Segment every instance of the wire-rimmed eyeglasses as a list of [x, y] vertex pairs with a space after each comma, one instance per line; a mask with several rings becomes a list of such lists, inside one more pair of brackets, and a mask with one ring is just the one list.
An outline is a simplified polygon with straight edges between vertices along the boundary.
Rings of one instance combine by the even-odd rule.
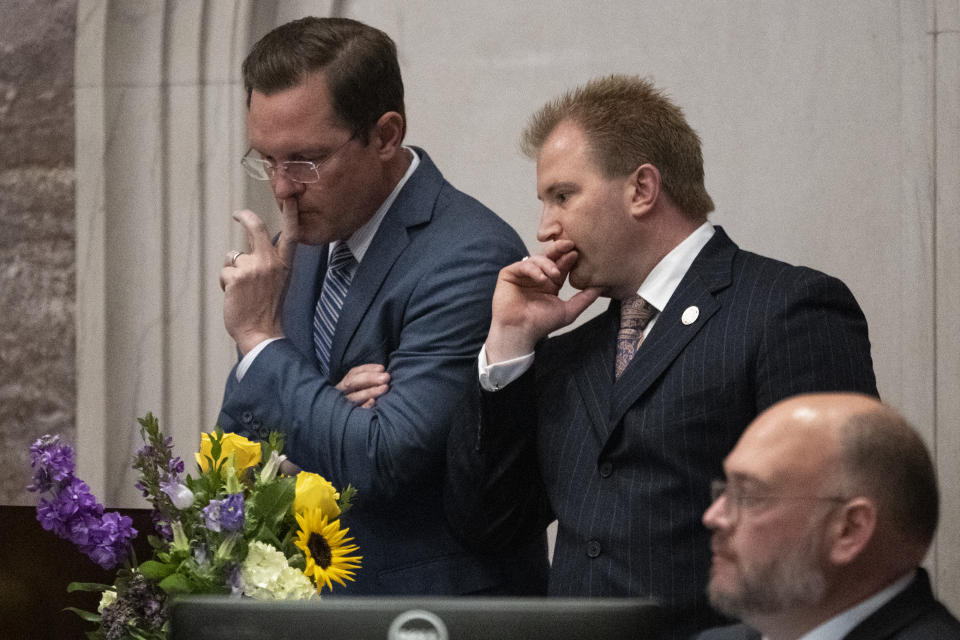
[[716, 503], [723, 496], [722, 512], [725, 519], [732, 526], [736, 525], [742, 512], [746, 510], [755, 510], [773, 501], [786, 500], [806, 500], [835, 502], [841, 504], [847, 502], [849, 498], [838, 496], [792, 495], [764, 495], [746, 494], [734, 489], [728, 490], [728, 481], [721, 479], [711, 481], [711, 497], [712, 503]]
[[320, 178], [320, 168], [350, 143], [357, 136], [353, 135], [320, 161], [286, 161], [277, 163], [260, 158], [249, 156], [253, 149], [249, 148], [241, 159], [241, 163], [247, 173], [251, 178], [262, 181], [273, 180], [281, 171], [290, 181], [308, 184], [318, 182]]

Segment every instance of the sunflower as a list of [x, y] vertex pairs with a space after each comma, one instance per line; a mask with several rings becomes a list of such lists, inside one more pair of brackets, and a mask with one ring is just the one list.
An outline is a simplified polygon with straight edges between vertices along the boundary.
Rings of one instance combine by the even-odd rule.
[[295, 514], [299, 529], [295, 545], [306, 554], [306, 566], [304, 573], [316, 583], [318, 592], [325, 585], [332, 590], [332, 580], [345, 587], [344, 579], [354, 580], [354, 569], [359, 568], [362, 557], [348, 555], [358, 550], [358, 546], [350, 544], [354, 538], [344, 538], [350, 529], [340, 529], [339, 518], [329, 521], [321, 508], [313, 508]]

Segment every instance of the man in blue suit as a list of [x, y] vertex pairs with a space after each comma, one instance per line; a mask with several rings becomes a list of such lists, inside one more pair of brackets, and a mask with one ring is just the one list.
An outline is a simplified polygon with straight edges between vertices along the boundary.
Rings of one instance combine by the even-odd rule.
[[960, 640], [960, 622], [934, 598], [927, 573], [920, 566], [938, 526], [939, 498], [933, 463], [922, 439], [899, 414], [870, 396], [833, 393], [796, 396], [772, 406], [750, 425], [724, 463], [725, 480], [716, 483], [713, 502], [702, 519], [713, 532], [713, 559], [709, 588], [710, 600], [717, 608], [748, 623], [706, 631], [698, 637], [702, 640], [761, 640], [794, 640], [805, 638], [828, 640]]
[[[710, 481], [721, 475], [721, 463], [747, 425], [763, 408], [800, 391], [848, 389], [876, 395], [866, 320], [849, 290], [837, 279], [740, 250], [724, 232], [706, 219], [714, 205], [704, 187], [700, 141], [679, 110], [648, 82], [635, 77], [613, 76], [593, 81], [546, 105], [533, 117], [523, 139], [526, 152], [537, 160], [537, 196], [543, 201], [539, 233], [546, 252], [502, 269], [493, 299], [493, 318], [480, 360], [480, 383], [451, 433], [446, 501], [452, 525], [469, 545], [488, 551], [519, 544], [557, 518], [558, 530], [548, 592], [562, 596], [645, 596], [659, 599], [670, 612], [674, 637], [682, 637], [720, 621], [705, 597], [709, 563], [709, 534], [699, 520], [710, 499]], [[572, 331], [547, 338], [550, 333], [570, 324], [600, 295], [612, 299], [606, 312]], [[566, 280], [579, 292], [566, 301], [557, 296]]]
[[[361, 550], [363, 564], [345, 594], [445, 594], [543, 591], [547, 558], [543, 539], [530, 543], [539, 550], [522, 554], [523, 566], [506, 553], [489, 556], [468, 551], [451, 535], [444, 521], [441, 496], [446, 438], [458, 398], [475, 380], [475, 359], [490, 319], [489, 303], [498, 270], [526, 253], [516, 233], [484, 206], [449, 185], [424, 150], [402, 145], [405, 129], [403, 87], [393, 41], [384, 33], [352, 20], [307, 18], [280, 26], [258, 42], [244, 63], [250, 150], [242, 162], [252, 177], [268, 181], [283, 215], [282, 232], [273, 244], [258, 216], [247, 210], [234, 214], [248, 234], [249, 252], [232, 252], [221, 271], [225, 325], [243, 357], [228, 379], [218, 423], [226, 430], [261, 439], [273, 428], [285, 433], [288, 459], [342, 487], [350, 483], [359, 490], [354, 509], [344, 518]], [[511, 571], [524, 578], [511, 583]]]

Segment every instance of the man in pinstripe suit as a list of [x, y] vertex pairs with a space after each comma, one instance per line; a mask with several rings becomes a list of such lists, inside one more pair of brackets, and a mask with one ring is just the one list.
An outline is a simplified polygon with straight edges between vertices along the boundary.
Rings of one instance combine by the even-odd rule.
[[[599, 78], [545, 106], [533, 117], [523, 139], [525, 151], [537, 160], [537, 195], [544, 202], [538, 236], [547, 250], [501, 270], [494, 297], [492, 323], [479, 361], [480, 383], [448, 439], [448, 468], [445, 500], [451, 525], [466, 542], [487, 551], [524, 542], [557, 518], [558, 530], [548, 592], [561, 596], [649, 596], [660, 600], [669, 610], [674, 637], [682, 637], [720, 621], [705, 597], [710, 562], [709, 533], [699, 520], [710, 501], [710, 481], [722, 475], [721, 463], [747, 425], [760, 411], [785, 397], [804, 391], [850, 390], [877, 395], [865, 318], [848, 288], [837, 279], [740, 250], [722, 230], [706, 220], [714, 205], [704, 187], [700, 141], [679, 110], [649, 83], [633, 76]], [[548, 334], [570, 324], [600, 295], [612, 299], [606, 312], [568, 333], [548, 338]], [[580, 291], [567, 301], [557, 296], [565, 281]]]

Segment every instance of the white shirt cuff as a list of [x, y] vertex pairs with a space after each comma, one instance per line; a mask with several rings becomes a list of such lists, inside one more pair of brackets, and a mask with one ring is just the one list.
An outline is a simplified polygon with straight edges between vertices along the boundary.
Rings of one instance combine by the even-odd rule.
[[486, 391], [491, 392], [498, 391], [520, 377], [532, 366], [534, 359], [534, 352], [525, 355], [488, 366], [484, 344], [478, 356], [478, 367], [480, 386]]
[[241, 381], [249, 368], [253, 363], [256, 358], [265, 347], [274, 341], [281, 339], [276, 337], [264, 340], [248, 352], [241, 360], [236, 369], [236, 377], [238, 382]]

